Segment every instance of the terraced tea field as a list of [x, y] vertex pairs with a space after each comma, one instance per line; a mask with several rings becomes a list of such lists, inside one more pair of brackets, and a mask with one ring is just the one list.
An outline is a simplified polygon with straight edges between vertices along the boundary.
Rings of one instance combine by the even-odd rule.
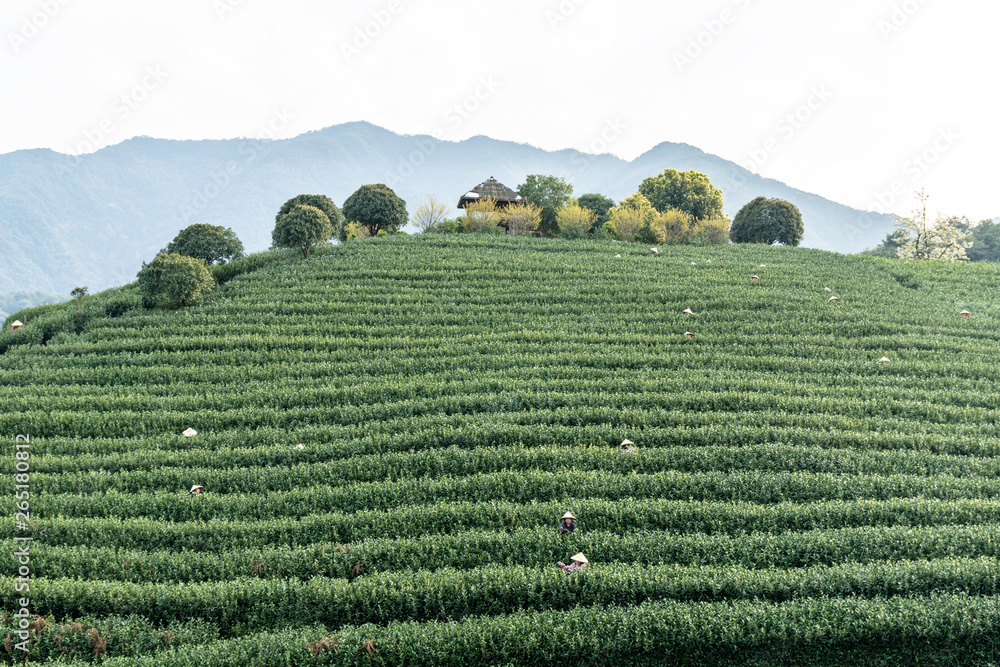
[[[0, 433], [10, 444], [4, 450], [3, 538], [13, 552], [30, 535], [30, 592], [17, 593], [18, 560], [4, 558], [0, 635], [16, 641], [18, 599], [30, 595], [31, 660], [78, 665], [382, 665], [987, 664], [1000, 660], [1000, 298], [997, 266], [906, 263], [796, 249], [750, 247], [666, 248], [655, 258], [637, 245], [455, 235], [354, 241], [302, 261], [290, 253], [270, 253], [260, 269], [231, 278], [197, 308], [171, 312], [127, 308], [129, 288], [90, 298], [88, 318], [80, 333], [42, 333], [42, 316], [17, 333], [0, 333]], [[30, 434], [30, 531], [16, 527], [14, 437]], [[555, 527], [566, 510], [580, 519], [577, 532], [560, 536]], [[570, 574], [556, 566], [581, 551], [591, 563]], [[631, 454], [617, 447], [626, 437], [637, 445]]]

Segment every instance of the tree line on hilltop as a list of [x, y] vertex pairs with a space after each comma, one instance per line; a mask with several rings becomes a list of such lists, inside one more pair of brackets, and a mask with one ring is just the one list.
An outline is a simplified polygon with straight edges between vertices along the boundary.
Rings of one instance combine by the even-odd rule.
[[707, 175], [694, 171], [682, 172], [668, 168], [663, 173], [645, 179], [634, 194], [619, 202], [597, 193], [589, 193], [573, 198], [573, 185], [556, 176], [532, 174], [516, 190], [526, 203], [504, 207], [489, 199], [468, 205], [461, 216], [448, 219], [446, 206], [432, 197], [416, 209], [411, 221], [422, 233], [501, 233], [569, 238], [600, 238], [657, 245], [668, 244], [714, 245], [730, 242], [780, 243], [797, 246], [803, 234], [801, 215], [793, 205], [782, 200], [758, 198], [731, 222], [723, 211], [722, 192], [711, 183]]
[[[277, 212], [272, 237], [272, 247], [298, 250], [308, 260], [312, 248], [336, 240], [343, 244], [352, 239], [404, 233], [401, 228], [409, 221], [423, 234], [505, 234], [571, 238], [593, 238], [661, 245], [713, 245], [731, 242], [798, 246], [803, 236], [803, 220], [797, 207], [783, 199], [758, 197], [744, 206], [731, 222], [724, 212], [722, 193], [703, 172], [668, 170], [643, 180], [636, 193], [618, 202], [595, 192], [573, 197], [573, 186], [559, 176], [530, 174], [517, 190], [523, 202], [502, 207], [492, 198], [469, 203], [459, 217], [447, 218], [448, 207], [431, 196], [408, 215], [405, 201], [385, 184], [365, 184], [346, 199], [341, 209], [327, 195], [301, 194], [287, 200]], [[145, 306], [182, 307], [198, 303], [215, 284], [209, 265], [235, 260], [243, 255], [243, 246], [231, 229], [197, 223], [186, 228], [139, 273], [138, 282]], [[969, 259], [968, 253], [1000, 251], [1000, 226], [985, 222], [974, 228], [963, 218], [944, 218], [929, 224], [926, 214], [926, 195], [920, 191], [922, 209], [911, 218], [897, 218], [898, 231], [871, 253], [918, 259]]]
[[[474, 202], [455, 218], [447, 218], [448, 208], [430, 196], [408, 216], [406, 202], [384, 184], [363, 185], [339, 206], [322, 194], [299, 194], [286, 201], [276, 213], [272, 237], [272, 249], [294, 249], [307, 260], [315, 247], [360, 238], [400, 234], [408, 221], [424, 234], [501, 234], [600, 239], [655, 244], [715, 245], [729, 242], [798, 245], [804, 232], [801, 214], [794, 205], [782, 199], [758, 197], [744, 206], [731, 221], [723, 213], [722, 194], [703, 173], [670, 169], [643, 180], [636, 193], [617, 203], [601, 194], [590, 193], [574, 198], [572, 185], [555, 176], [532, 174], [517, 189], [523, 203], [502, 207], [489, 200]], [[11, 345], [44, 342], [64, 332], [80, 332], [92, 316], [117, 317], [135, 308], [178, 308], [198, 304], [217, 284], [276, 261], [273, 251], [245, 256], [242, 242], [230, 228], [195, 223], [181, 230], [176, 237], [139, 271], [136, 284], [98, 297], [97, 311], [87, 307], [88, 287], [76, 287], [71, 294], [73, 307], [67, 310], [60, 304], [21, 309], [15, 313], [25, 324], [15, 337], [0, 343], [0, 353]], [[1000, 261], [1000, 223], [989, 220], [973, 225], [965, 217], [941, 216], [932, 223], [926, 213], [926, 194], [921, 191], [919, 208], [910, 218], [896, 217], [900, 229], [867, 254], [914, 259]]]
[[[447, 207], [431, 196], [408, 217], [405, 201], [385, 184], [365, 184], [345, 200], [342, 210], [326, 195], [299, 194], [285, 202], [276, 215], [272, 238], [273, 247], [299, 250], [307, 260], [313, 247], [331, 242], [400, 233], [409, 219], [422, 233], [501, 233], [570, 238], [590, 237], [642, 243], [710, 245], [734, 242], [798, 245], [804, 230], [799, 210], [787, 201], [759, 197], [743, 208], [731, 223], [723, 211], [722, 192], [702, 172], [669, 170], [644, 180], [635, 194], [617, 203], [603, 195], [592, 193], [573, 198], [573, 186], [560, 177], [530, 174], [517, 190], [525, 203], [501, 208], [491, 198], [468, 205], [460, 218], [447, 219]], [[216, 283], [208, 267], [243, 257], [243, 245], [230, 228], [196, 223], [182, 230], [177, 237], [137, 274], [144, 306], [182, 307], [197, 304]]]

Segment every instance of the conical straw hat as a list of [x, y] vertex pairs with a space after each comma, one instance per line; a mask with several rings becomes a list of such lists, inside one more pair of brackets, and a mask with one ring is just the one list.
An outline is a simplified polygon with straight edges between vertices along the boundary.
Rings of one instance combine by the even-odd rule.
[[585, 563], [590, 563], [582, 552], [573, 556], [571, 560], [578, 562]]
[[186, 437], [192, 437], [198, 434], [196, 430], [192, 428], [188, 428], [181, 434], [185, 436]]
[[576, 518], [572, 513], [568, 512], [567, 512], [560, 518], [565, 519], [571, 519], [575, 520]]
[[199, 485], [194, 485], [189, 492], [191, 494], [196, 494], [203, 490], [204, 488], [203, 486]]
[[621, 444], [622, 447], [631, 446], [635, 444], [631, 441], [627, 439], [625, 439]]

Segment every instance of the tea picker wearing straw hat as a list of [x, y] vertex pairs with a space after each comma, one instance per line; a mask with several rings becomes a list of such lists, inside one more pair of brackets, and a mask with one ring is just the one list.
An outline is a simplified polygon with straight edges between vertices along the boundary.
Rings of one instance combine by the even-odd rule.
[[561, 517], [561, 521], [558, 529], [560, 534], [571, 533], [575, 532], [576, 528], [575, 522], [576, 518], [572, 513], [567, 512]]
[[589, 562], [584, 554], [581, 552], [572, 557], [570, 565], [565, 564], [561, 561], [557, 563], [563, 569], [570, 572], [580, 570], [587, 566]]

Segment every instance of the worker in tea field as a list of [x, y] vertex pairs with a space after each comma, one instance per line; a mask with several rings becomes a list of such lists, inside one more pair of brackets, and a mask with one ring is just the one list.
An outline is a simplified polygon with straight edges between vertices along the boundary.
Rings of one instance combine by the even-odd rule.
[[193, 485], [189, 492], [190, 495], [199, 495], [204, 491], [204, 487], [200, 485]]
[[587, 566], [589, 562], [583, 553], [581, 552], [572, 557], [570, 565], [565, 564], [561, 561], [557, 563], [563, 569], [570, 572], [576, 571], [582, 569]]
[[561, 521], [558, 529], [560, 534], [572, 533], [576, 531], [576, 526], [575, 522], [576, 518], [572, 513], [567, 512], [561, 517]]

